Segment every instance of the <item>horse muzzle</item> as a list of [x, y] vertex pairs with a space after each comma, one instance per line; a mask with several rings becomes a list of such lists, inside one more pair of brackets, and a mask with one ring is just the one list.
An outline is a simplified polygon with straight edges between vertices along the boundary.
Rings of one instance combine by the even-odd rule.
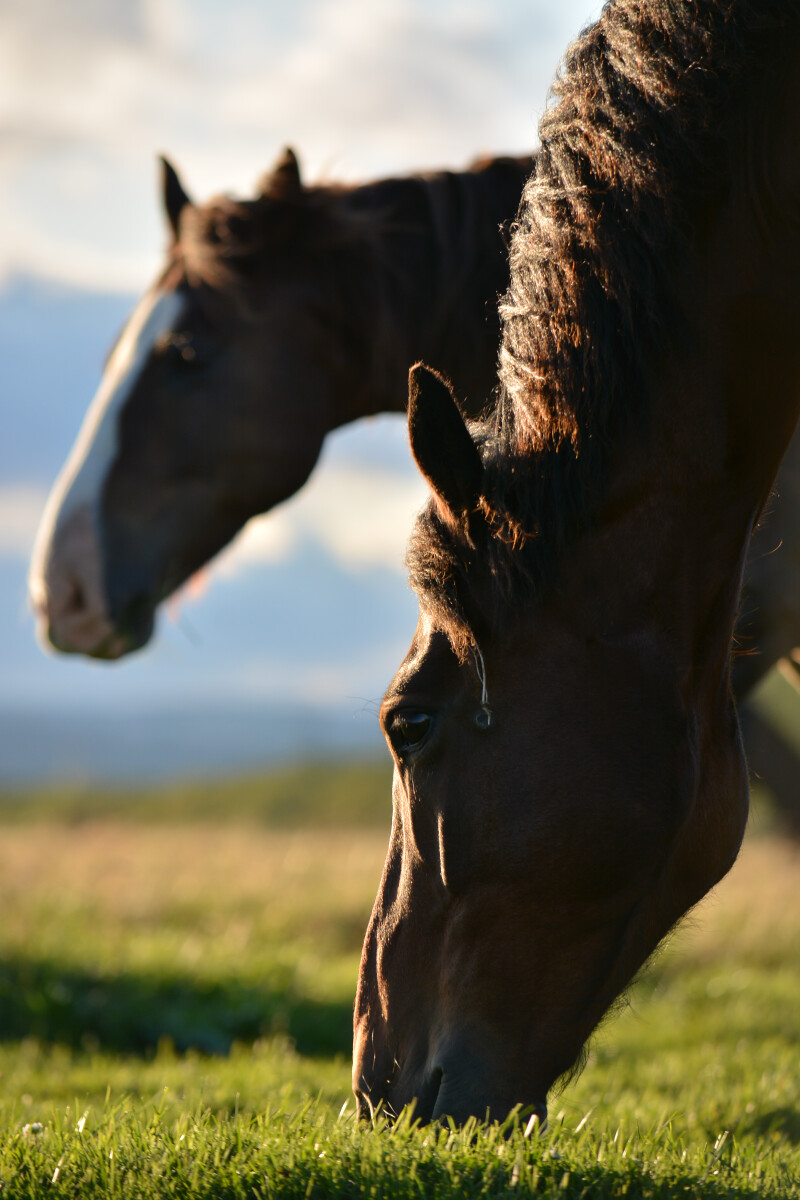
[[112, 619], [106, 599], [102, 573], [102, 561], [94, 511], [90, 504], [84, 504], [57, 522], [54, 528], [43, 527], [36, 541], [29, 578], [29, 597], [37, 622], [37, 635], [42, 645], [64, 653], [74, 653], [107, 660], [119, 658], [144, 644], [152, 631], [152, 617], [129, 628]]
[[547, 1114], [546, 1099], [524, 1099], [506, 1090], [477, 1054], [472, 1052], [437, 1056], [416, 1068], [402, 1069], [394, 1059], [389, 1070], [389, 1057], [370, 1039], [356, 1038], [353, 1079], [359, 1118], [372, 1119], [379, 1113], [394, 1121], [404, 1109], [413, 1104], [413, 1117], [422, 1124], [450, 1120], [461, 1126], [472, 1118], [482, 1121], [503, 1121], [513, 1109], [519, 1107], [528, 1115], [535, 1114], [543, 1126]]

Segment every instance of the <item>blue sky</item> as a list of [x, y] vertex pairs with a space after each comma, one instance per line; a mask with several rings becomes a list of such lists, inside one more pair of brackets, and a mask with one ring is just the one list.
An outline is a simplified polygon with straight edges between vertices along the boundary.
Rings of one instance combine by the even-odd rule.
[[[24, 595], [25, 564], [43, 499], [97, 385], [102, 357], [126, 304], [149, 283], [161, 260], [165, 233], [156, 193], [155, 154], [168, 152], [198, 199], [223, 190], [245, 195], [287, 142], [298, 150], [306, 177], [351, 180], [436, 166], [459, 167], [480, 153], [531, 150], [552, 75], [568, 42], [601, 8], [588, 0], [298, 0], [294, 4], [229, 0], [5, 0], [0, 11], [0, 285], [14, 367], [0, 381], [0, 399], [12, 440], [0, 452], [0, 646], [5, 666], [0, 703], [97, 706], [179, 704], [205, 697], [373, 700], [388, 682], [414, 629], [415, 602], [406, 589], [401, 555], [412, 517], [425, 494], [409, 462], [402, 420], [386, 418], [336, 434], [304, 493], [255, 525], [213, 565], [203, 597], [185, 601], [177, 620], [164, 617], [154, 648], [115, 668], [45, 658], [35, 646]], [[81, 289], [87, 304], [71, 303], [71, 289]]]

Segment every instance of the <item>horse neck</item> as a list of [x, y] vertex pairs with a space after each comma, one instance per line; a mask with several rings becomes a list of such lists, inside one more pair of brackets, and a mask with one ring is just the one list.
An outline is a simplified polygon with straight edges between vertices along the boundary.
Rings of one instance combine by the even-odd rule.
[[[684, 381], [677, 373], [661, 385], [663, 405], [643, 440], [619, 448], [607, 496], [594, 528], [580, 537], [566, 560], [554, 602], [546, 606], [547, 619], [557, 630], [566, 617], [581, 647], [600, 641], [623, 660], [633, 655], [646, 678], [656, 680], [671, 716], [674, 760], [679, 765], [673, 802], [676, 816], [675, 840], [660, 878], [653, 880], [653, 897], [632, 920], [620, 953], [619, 974], [609, 972], [609, 982], [631, 979], [667, 932], [730, 868], [737, 855], [746, 822], [748, 785], [730, 682], [731, 647], [743, 567], [758, 501], [757, 488], [742, 494], [725, 462], [723, 408], [712, 402], [696, 449], [687, 449], [685, 440], [691, 407]], [[614, 997], [602, 985], [595, 1000], [597, 1019]]]
[[[738, 612], [741, 580], [751, 534], [781, 457], [769, 419], [763, 433], [753, 411], [748, 426], [734, 409], [741, 400], [724, 364], [716, 359], [713, 335], [691, 354], [663, 367], [647, 428], [623, 439], [614, 453], [605, 496], [592, 527], [565, 558], [559, 595], [570, 597], [578, 627], [598, 636], [640, 645], [663, 664], [688, 709], [718, 717], [731, 700], [729, 688], [730, 648]], [[763, 369], [763, 352], [750, 344], [755, 361], [738, 367], [747, 377]], [[776, 409], [791, 407], [791, 390], [787, 385], [774, 396]], [[735, 440], [748, 434], [752, 452], [749, 463]], [[763, 391], [749, 397], [754, 404], [765, 399]]]
[[404, 411], [407, 405], [408, 369], [422, 359], [440, 370], [452, 381], [469, 414], [480, 413], [495, 385], [499, 336], [497, 300], [508, 284], [507, 252], [502, 230], [515, 216], [524, 183], [532, 170], [532, 158], [496, 158], [461, 173], [446, 172], [377, 182], [341, 193], [343, 213], [363, 229], [359, 251], [347, 259], [345, 293], [338, 302], [350, 306], [350, 320], [361, 325], [363, 351], [341, 403], [341, 424], [363, 415], [386, 411]]
[[794, 103], [784, 129], [775, 135], [775, 166], [768, 195], [775, 225], [769, 228], [770, 211], [754, 205], [750, 178], [735, 183], [676, 286], [684, 333], [662, 361], [650, 363], [650, 424], [617, 446], [596, 528], [579, 539], [559, 587], [559, 604], [573, 604], [577, 629], [631, 648], [661, 674], [679, 704], [684, 719], [676, 724], [676, 754], [684, 753], [686, 780], [683, 819], [646, 925], [632, 923], [626, 973], [633, 974], [657, 940], [729, 869], [739, 848], [747, 813], [747, 776], [730, 685], [731, 643], [738, 611], [740, 582], [752, 532], [800, 413], [800, 349], [796, 333], [800, 316], [800, 232], [786, 216], [800, 197], [800, 104]]

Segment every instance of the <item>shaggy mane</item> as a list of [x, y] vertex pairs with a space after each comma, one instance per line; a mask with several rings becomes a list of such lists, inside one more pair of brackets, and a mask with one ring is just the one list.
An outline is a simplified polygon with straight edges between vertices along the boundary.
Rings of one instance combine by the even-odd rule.
[[606, 487], [611, 446], [632, 433], [645, 431], [653, 376], [664, 356], [689, 337], [676, 297], [676, 280], [700, 235], [732, 187], [746, 186], [757, 199], [759, 138], [774, 115], [773, 101], [798, 42], [800, 3], [790, 0], [610, 0], [597, 23], [586, 30], [568, 52], [540, 127], [541, 149], [511, 237], [511, 284], [500, 309], [503, 325], [499, 401], [493, 422], [477, 431], [489, 475], [483, 522], [456, 530], [442, 522], [432, 504], [418, 519], [408, 556], [411, 581], [424, 607], [436, 611], [460, 654], [465, 654], [479, 627], [493, 627], [509, 606], [537, 595], [552, 580], [564, 547], [591, 521]]

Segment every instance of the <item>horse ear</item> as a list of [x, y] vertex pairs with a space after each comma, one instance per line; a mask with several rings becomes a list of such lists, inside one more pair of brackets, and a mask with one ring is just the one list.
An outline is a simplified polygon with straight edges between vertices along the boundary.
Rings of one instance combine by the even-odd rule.
[[290, 147], [286, 147], [271, 169], [262, 176], [258, 185], [258, 191], [263, 196], [275, 199], [291, 199], [297, 197], [302, 191], [302, 184], [298, 159], [295, 153]]
[[191, 205], [189, 197], [185, 191], [176, 171], [166, 157], [160, 156], [160, 160], [162, 175], [162, 192], [164, 204], [170, 227], [176, 240], [179, 235], [179, 221], [184, 208]]
[[477, 508], [483, 487], [483, 468], [480, 455], [460, 412], [449, 384], [439, 375], [419, 362], [410, 370], [408, 418], [411, 448], [418, 466], [433, 490], [444, 516], [458, 517]]

